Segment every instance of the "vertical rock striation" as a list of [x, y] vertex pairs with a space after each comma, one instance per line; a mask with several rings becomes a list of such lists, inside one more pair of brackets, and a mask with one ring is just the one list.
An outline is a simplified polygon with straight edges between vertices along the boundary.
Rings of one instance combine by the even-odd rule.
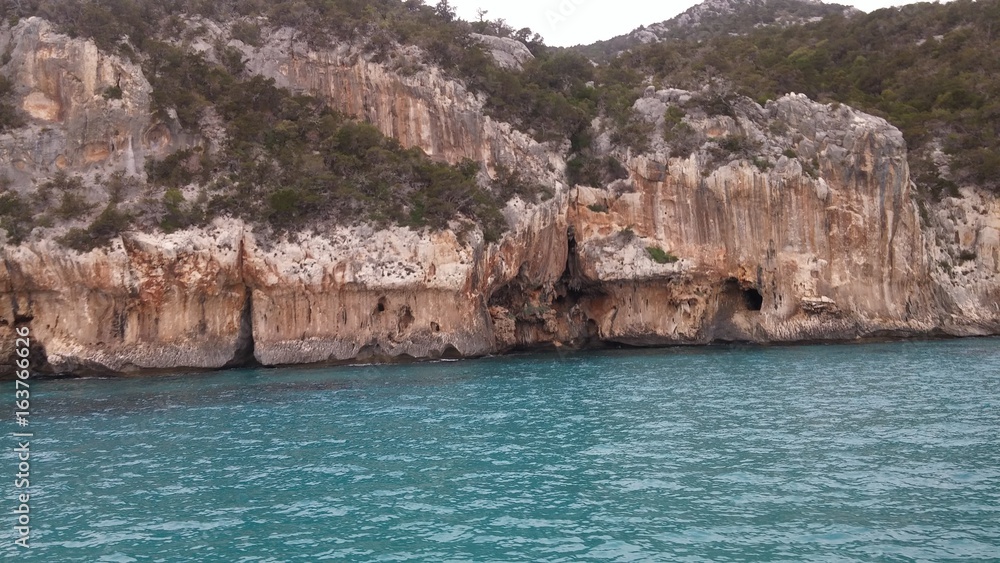
[[[758, 109], [757, 121], [744, 115], [734, 125], [745, 138], [763, 137], [769, 123], [781, 122], [798, 137], [799, 157], [817, 162], [816, 178], [805, 172], [799, 158], [780, 157], [774, 167], [767, 170], [738, 157], [716, 168], [707, 167], [700, 157], [668, 158], [662, 153], [633, 157], [630, 162], [636, 192], [617, 196], [609, 190], [581, 189], [574, 215], [583, 277], [588, 284], [608, 286], [608, 295], [595, 300], [596, 319], [602, 338], [632, 343], [700, 342], [715, 340], [784, 341], [930, 331], [941, 306], [933, 295], [924, 241], [912, 195], [902, 136], [884, 121], [843, 107], [835, 111], [800, 96], [787, 96]], [[648, 249], [656, 246], [680, 258], [676, 263], [656, 264]], [[610, 211], [598, 214], [587, 208], [599, 203]]]
[[[276, 241], [231, 218], [168, 235], [128, 233], [108, 248], [81, 254], [37, 236], [20, 245], [4, 245], [0, 267], [0, 344], [10, 350], [14, 326], [30, 326], [39, 363], [54, 372], [131, 372], [155, 369], [214, 368], [254, 361], [267, 365], [338, 361], [476, 356], [521, 347], [615, 343], [638, 345], [691, 344], [718, 341], [774, 342], [924, 334], [984, 334], [1000, 332], [1000, 209], [995, 198], [973, 190], [945, 202], [922, 220], [914, 199], [902, 135], [882, 119], [790, 95], [761, 107], [745, 100], [733, 117], [693, 115], [684, 119], [709, 142], [689, 155], [673, 155], [661, 135], [666, 106], [691, 93], [650, 91], [635, 107], [660, 128], [653, 150], [643, 155], [608, 147], [628, 168], [629, 178], [606, 186], [565, 187], [563, 154], [483, 114], [483, 101], [432, 67], [404, 76], [344, 45], [320, 52], [297, 41], [292, 30], [277, 30], [260, 49], [230, 41], [244, 52], [250, 69], [284, 86], [320, 96], [337, 110], [366, 119], [403, 143], [449, 163], [473, 158], [491, 171], [501, 163], [552, 189], [555, 197], [537, 204], [514, 199], [504, 209], [510, 229], [498, 243], [486, 244], [478, 233], [331, 226], [324, 233], [302, 232]], [[33, 18], [0, 31], [0, 47], [13, 53], [3, 72], [16, 81], [19, 100], [32, 119], [27, 127], [0, 136], [0, 164], [20, 188], [59, 169], [77, 172], [141, 171], [143, 157], [198, 142], [149, 117], [149, 84], [135, 65], [97, 51], [91, 43], [54, 34], [43, 21]], [[719, 152], [733, 138], [753, 141], [757, 155]], [[112, 85], [121, 88], [121, 99], [103, 95]]]
[[475, 288], [469, 284], [476, 260], [476, 247], [460, 243], [452, 231], [422, 235], [403, 228], [375, 232], [365, 228], [345, 228], [325, 237], [300, 238], [294, 243], [285, 241], [265, 250], [251, 244], [245, 264], [248, 285], [252, 287], [255, 354], [260, 362], [269, 365], [361, 359], [385, 360], [397, 357], [425, 358], [485, 355], [493, 348], [492, 333]]
[[0, 287], [4, 288], [0, 326], [8, 340], [11, 326], [28, 324], [33, 339], [43, 344], [49, 370], [60, 372], [114, 371], [123, 372], [172, 367], [215, 368], [242, 360], [241, 353], [249, 343], [242, 321], [243, 307], [249, 295], [242, 279], [242, 226], [231, 222], [206, 231], [189, 231], [166, 236], [135, 233], [118, 240], [112, 247], [82, 254], [65, 249], [50, 240], [4, 248], [4, 268], [0, 272]]
[[10, 61], [4, 68], [4, 74], [13, 82], [21, 100], [21, 108], [31, 119], [29, 126], [0, 135], [0, 162], [4, 163], [3, 172], [17, 184], [62, 170], [122, 170], [132, 173], [142, 170], [142, 160], [146, 152], [161, 150], [171, 143], [169, 129], [151, 125], [150, 106], [151, 87], [138, 66], [120, 57], [100, 52], [93, 42], [71, 38], [55, 32], [47, 21], [33, 16], [20, 21], [15, 27], [0, 27], [0, 52], [11, 53]]

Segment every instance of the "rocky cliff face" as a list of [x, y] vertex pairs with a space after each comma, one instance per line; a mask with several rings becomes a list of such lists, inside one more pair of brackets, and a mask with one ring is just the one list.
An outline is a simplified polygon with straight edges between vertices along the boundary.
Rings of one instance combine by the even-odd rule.
[[[483, 102], [468, 92], [460, 82], [446, 79], [439, 69], [422, 65], [417, 54], [402, 51], [392, 60], [384, 64], [374, 62], [349, 44], [325, 51], [312, 50], [292, 29], [284, 28], [271, 34], [266, 44], [257, 49], [238, 42], [231, 42], [244, 53], [249, 71], [274, 79], [279, 86], [320, 96], [342, 113], [363, 119], [377, 126], [384, 135], [395, 138], [405, 146], [418, 146], [432, 157], [455, 163], [467, 158], [493, 166], [497, 163], [516, 168], [549, 185], [556, 185], [560, 177], [562, 163], [558, 157], [523, 133], [512, 129], [509, 124], [494, 121], [483, 113]], [[409, 76], [393, 70], [393, 66], [411, 66]], [[218, 37], [226, 37], [221, 28]]]
[[[534, 205], [514, 198], [505, 211], [511, 229], [498, 243], [488, 244], [476, 233], [414, 231], [406, 228], [334, 227], [273, 240], [236, 220], [218, 220], [209, 228], [162, 234], [128, 233], [106, 248], [80, 254], [39, 235], [18, 246], [5, 245], [0, 276], [0, 339], [8, 351], [14, 326], [30, 326], [38, 365], [60, 372], [128, 372], [186, 367], [213, 368], [255, 361], [268, 365], [349, 360], [477, 356], [522, 346], [623, 344], [652, 345], [730, 341], [774, 342], [926, 334], [983, 334], [1000, 332], [1000, 205], [972, 189], [922, 216], [914, 199], [901, 134], [883, 120], [790, 95], [761, 107], [746, 100], [730, 117], [691, 112], [683, 120], [706, 141], [691, 155], [681, 155], [664, 139], [664, 111], [691, 93], [650, 90], [635, 106], [658, 129], [652, 151], [642, 155], [605, 144], [604, 150], [626, 163], [629, 177], [606, 186], [565, 186], [563, 154], [483, 115], [481, 101], [431, 67], [403, 74], [390, 69], [400, 62], [375, 63], [348, 47], [312, 51], [289, 30], [279, 30], [260, 48], [229, 42], [244, 52], [249, 68], [285, 86], [324, 97], [335, 109], [364, 118], [403, 143], [453, 163], [465, 158], [513, 167], [553, 189], [555, 197]], [[0, 46], [13, 54], [2, 72], [16, 78], [19, 96], [32, 124], [0, 138], [3, 171], [26, 193], [29, 182], [62, 168], [92, 175], [117, 170], [140, 173], [145, 156], [201, 142], [149, 117], [149, 86], [136, 66], [97, 52], [90, 43], [57, 35], [35, 18], [0, 32]], [[224, 26], [206, 26], [210, 37], [192, 47], [207, 50], [225, 33]], [[753, 155], [719, 149], [738, 140], [753, 147]], [[122, 88], [121, 100], [102, 95], [113, 84]]]
[[3, 173], [18, 185], [62, 170], [85, 170], [89, 172], [125, 170], [133, 174], [140, 170], [144, 153], [165, 148], [170, 144], [169, 130], [150, 126], [150, 86], [138, 66], [117, 56], [101, 53], [92, 42], [70, 39], [54, 32], [50, 24], [39, 18], [28, 18], [12, 29], [5, 23], [0, 29], [0, 52], [10, 53], [10, 60], [3, 68], [3, 72], [14, 84], [23, 110], [31, 118], [28, 126], [0, 135], [0, 160], [3, 164]]
[[[709, 136], [757, 141], [756, 164], [747, 158], [734, 158], [713, 169], [697, 158], [665, 158], [663, 152], [633, 158], [630, 163], [637, 191], [617, 197], [606, 191], [581, 189], [576, 232], [586, 280], [615, 287], [614, 310], [598, 322], [601, 337], [630, 342], [681, 342], [720, 339], [781, 341], [838, 338], [882, 332], [923, 332], [933, 328], [937, 306], [931, 287], [923, 239], [911, 193], [902, 136], [885, 122], [842, 107], [836, 110], [793, 95], [769, 103], [766, 108], [749, 107], [735, 119], [723, 116], [691, 121]], [[680, 259], [674, 264], [657, 265], [643, 255], [642, 248], [659, 245]], [[651, 115], [662, 116], [675, 92], [665, 91], [644, 100], [655, 109]], [[609, 211], [601, 218], [586, 206], [596, 200]], [[774, 123], [788, 130], [777, 136], [768, 129]], [[816, 162], [815, 178], [802, 170]], [[620, 232], [628, 226], [633, 233], [627, 242]], [[798, 155], [794, 158], [779, 154], [779, 150]]]
[[5, 249], [4, 264], [0, 277], [4, 295], [0, 326], [7, 331], [15, 324], [28, 324], [33, 340], [45, 348], [38, 350], [52, 370], [63, 372], [109, 371], [124, 372], [179, 366], [202, 368], [219, 367], [243, 361], [249, 347], [248, 294], [241, 277], [242, 231], [233, 224], [219, 229], [171, 237], [137, 234], [116, 242], [113, 247], [84, 254], [70, 252], [48, 240]]
[[995, 197], [972, 186], [961, 189], [961, 197], [949, 197], [928, 211], [927, 234], [929, 239], [928, 256], [932, 264], [932, 275], [936, 289], [944, 296], [943, 323], [951, 333], [961, 335], [977, 335], [997, 332], [997, 319], [1000, 312], [1000, 201]]

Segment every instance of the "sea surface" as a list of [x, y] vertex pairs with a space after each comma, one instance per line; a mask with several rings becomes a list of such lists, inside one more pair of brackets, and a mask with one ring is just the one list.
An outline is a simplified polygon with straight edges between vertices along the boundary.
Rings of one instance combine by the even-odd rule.
[[[15, 427], [5, 420], [6, 455], [0, 456], [6, 521], [0, 559], [14, 561], [603, 561], [1000, 561], [1000, 339], [965, 340], [792, 347], [723, 347], [514, 356], [468, 361], [304, 369], [254, 369], [135, 378], [33, 381], [31, 399], [31, 549], [14, 547]], [[3, 388], [13, 411], [13, 382]]]

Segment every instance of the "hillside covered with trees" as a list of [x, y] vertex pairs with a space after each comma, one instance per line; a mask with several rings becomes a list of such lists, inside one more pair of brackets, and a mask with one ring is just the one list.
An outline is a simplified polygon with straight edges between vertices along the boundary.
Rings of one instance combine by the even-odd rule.
[[[36, 227], [91, 214], [91, 226], [71, 232], [63, 241], [81, 250], [104, 242], [121, 230], [136, 225], [170, 230], [201, 224], [220, 214], [231, 214], [281, 230], [321, 220], [356, 221], [440, 228], [458, 216], [474, 220], [491, 241], [504, 229], [500, 208], [514, 195], [530, 200], [545, 197], [544, 189], [512, 170], [486, 181], [475, 161], [448, 166], [382, 136], [375, 128], [330, 110], [315, 98], [289, 92], [247, 72], [238, 50], [219, 44], [217, 61], [183, 47], [192, 15], [230, 23], [233, 39], [259, 46], [273, 30], [287, 25], [317, 49], [345, 41], [361, 46], [376, 61], [387, 61], [404, 45], [418, 46], [423, 65], [434, 65], [485, 98], [485, 112], [567, 153], [567, 182], [599, 185], [623, 176], [622, 162], [595, 149], [594, 140], [605, 131], [614, 145], [636, 153], [648, 150], [652, 128], [631, 109], [648, 83], [701, 91], [717, 113], [725, 113], [738, 94], [761, 102], [797, 91], [824, 102], [844, 103], [886, 118], [905, 133], [918, 186], [929, 199], [952, 193], [964, 182], [1000, 190], [1000, 61], [1000, 0], [958, 0], [945, 4], [917, 4], [865, 14], [844, 12], [843, 6], [785, 1], [748, 1], [755, 24], [702, 8], [700, 26], [665, 26], [660, 40], [636, 46], [599, 65], [588, 57], [605, 58], [607, 45], [565, 49], [550, 48], [528, 28], [516, 29], [503, 20], [461, 21], [446, 0], [431, 6], [416, 0], [307, 0], [202, 2], [193, 0], [0, 0], [0, 9], [10, 25], [27, 16], [43, 16], [69, 35], [92, 38], [101, 49], [121, 54], [140, 64], [153, 89], [153, 109], [163, 115], [174, 112], [181, 126], [195, 130], [208, 107], [220, 117], [228, 134], [224, 152], [216, 156], [185, 150], [147, 167], [155, 201], [144, 208], [121, 209], [115, 196], [102, 208], [89, 208], [77, 194], [74, 178], [56, 178], [30, 200], [10, 191], [0, 195], [0, 221], [16, 241]], [[524, 42], [534, 57], [520, 69], [500, 68], [472, 33], [512, 38]], [[14, 86], [0, 75], [0, 130], [14, 128], [26, 122], [11, 101]], [[203, 188], [196, 199], [186, 200], [180, 188], [195, 181]], [[111, 179], [109, 193], [124, 190]]]
[[622, 52], [650, 42], [669, 41], [702, 41], [728, 35], [742, 35], [764, 28], [778, 28], [793, 25], [799, 25], [833, 15], [855, 15], [861, 12], [845, 5], [807, 0], [707, 0], [666, 21], [641, 26], [630, 33], [586, 45], [575, 46], [573, 50], [584, 54], [593, 60], [606, 63]]
[[[0, 0], [0, 8], [11, 26], [23, 17], [42, 16], [70, 36], [92, 38], [101, 50], [120, 54], [140, 64], [153, 89], [153, 110], [163, 116], [173, 113], [181, 126], [194, 131], [209, 107], [222, 118], [229, 136], [225, 152], [216, 156], [184, 150], [148, 167], [148, 181], [162, 192], [160, 205], [128, 213], [118, 208], [114, 197], [90, 227], [63, 240], [80, 250], [102, 243], [122, 229], [135, 225], [158, 226], [166, 230], [202, 224], [223, 212], [281, 229], [318, 220], [355, 221], [439, 228], [460, 215], [479, 224], [488, 240], [495, 240], [504, 227], [499, 210], [514, 194], [530, 200], [545, 195], [539, 185], [506, 169], [484, 185], [476, 162], [452, 166], [430, 161], [417, 149], [405, 150], [372, 127], [334, 113], [313, 97], [293, 94], [247, 72], [238, 50], [218, 44], [218, 61], [185, 48], [191, 16], [232, 23], [232, 37], [252, 46], [262, 45], [268, 33], [282, 26], [291, 27], [315, 49], [345, 41], [360, 46], [378, 63], [405, 45], [419, 46], [424, 64], [437, 66], [487, 98], [485, 110], [499, 121], [507, 121], [542, 142], [573, 142], [575, 180], [599, 178], [622, 169], [617, 163], [589, 158], [590, 122], [599, 114], [612, 116], [625, 132], [634, 121], [630, 108], [639, 91], [639, 76], [592, 65], [580, 54], [549, 49], [528, 29], [515, 30], [502, 21], [460, 21], [445, 0], [432, 7], [417, 1], [296, 0], [264, 4], [250, 0], [209, 3], [187, 1], [111, 0], [29, 1]], [[36, 197], [30, 202], [9, 191], [0, 202], [0, 220], [16, 241], [34, 228], [98, 212], [60, 186], [80, 184], [57, 178], [52, 193], [68, 195], [73, 204], [58, 212], [59, 201]], [[471, 33], [483, 33], [525, 41], [534, 56], [520, 72], [500, 68]], [[25, 118], [9, 103], [13, 85], [0, 79], [0, 130], [22, 126]], [[205, 188], [196, 200], [185, 201], [179, 189], [194, 180]], [[645, 141], [640, 133], [627, 140], [641, 147]], [[105, 96], [120, 97], [121, 92], [108, 91]]]
[[[744, 94], [762, 103], [789, 92], [804, 93], [816, 100], [847, 104], [887, 119], [903, 131], [911, 152], [911, 161], [920, 189], [936, 197], [953, 192], [957, 184], [970, 183], [996, 190], [1000, 187], [1000, 60], [995, 55], [1000, 49], [1000, 0], [958, 0], [944, 4], [919, 3], [846, 17], [838, 13], [805, 25], [761, 28], [739, 35], [721, 34], [702, 41], [676, 39], [640, 46], [623, 54], [613, 63], [651, 77], [661, 84], [697, 90], [710, 83], [720, 84], [724, 95]], [[949, 173], [941, 173], [942, 167], [932, 163], [937, 150], [947, 155]]]

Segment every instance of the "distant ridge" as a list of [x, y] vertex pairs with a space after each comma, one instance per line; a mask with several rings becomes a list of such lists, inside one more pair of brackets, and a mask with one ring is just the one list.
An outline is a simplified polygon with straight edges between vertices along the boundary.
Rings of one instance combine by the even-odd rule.
[[599, 62], [607, 60], [638, 45], [670, 40], [702, 40], [723, 35], [743, 35], [759, 27], [800, 25], [820, 20], [831, 15], [853, 16], [862, 12], [850, 6], [822, 2], [818, 0], [706, 0], [671, 19], [646, 26], [641, 26], [627, 34], [586, 45], [571, 48]]

